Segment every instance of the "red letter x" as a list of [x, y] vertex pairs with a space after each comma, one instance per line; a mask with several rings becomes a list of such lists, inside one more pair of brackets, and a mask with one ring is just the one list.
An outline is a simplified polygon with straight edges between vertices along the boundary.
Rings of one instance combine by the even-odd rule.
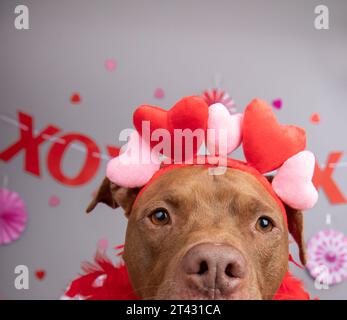
[[8, 161], [20, 151], [23, 149], [25, 153], [24, 169], [29, 172], [35, 175], [40, 176], [40, 167], [39, 150], [39, 146], [45, 141], [61, 130], [51, 124], [35, 137], [34, 138], [33, 131], [33, 120], [31, 116], [25, 113], [19, 112], [18, 114], [20, 133], [20, 138], [14, 144], [10, 145], [7, 149], [0, 153], [0, 159], [4, 161]]
[[343, 204], [347, 202], [344, 196], [336, 184], [332, 177], [334, 170], [334, 165], [338, 162], [342, 155], [342, 152], [337, 152], [329, 154], [327, 163], [325, 168], [322, 170], [316, 162], [315, 171], [313, 179], [313, 182], [318, 191], [321, 186], [328, 197], [329, 201], [333, 204]]

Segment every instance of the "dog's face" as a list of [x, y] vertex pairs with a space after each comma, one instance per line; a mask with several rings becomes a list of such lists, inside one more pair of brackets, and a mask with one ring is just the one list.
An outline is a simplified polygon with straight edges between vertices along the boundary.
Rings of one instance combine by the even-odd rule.
[[228, 168], [223, 175], [210, 175], [208, 169], [202, 166], [189, 166], [171, 170], [159, 177], [147, 188], [133, 205], [138, 189], [127, 189], [118, 187], [105, 180], [88, 210], [93, 209], [97, 202], [103, 202], [113, 207], [119, 205], [123, 207], [129, 220], [125, 239], [124, 258], [133, 287], [139, 296], [144, 299], [272, 299], [288, 269], [288, 227], [300, 246], [302, 260], [304, 260], [302, 237], [302, 214], [297, 212], [290, 212], [287, 226], [279, 205], [258, 180], [250, 174], [237, 170]]

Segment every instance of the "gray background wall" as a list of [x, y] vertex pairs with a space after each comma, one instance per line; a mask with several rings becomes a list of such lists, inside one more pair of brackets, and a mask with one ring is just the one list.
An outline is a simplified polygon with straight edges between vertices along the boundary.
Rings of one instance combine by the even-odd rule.
[[[276, 112], [281, 122], [297, 124], [307, 128], [309, 147], [323, 164], [330, 151], [346, 151], [347, 49], [347, 0], [293, 1], [274, 0], [204, 1], [84, 1], [80, 0], [40, 1], [0, 1], [0, 98], [1, 114], [16, 120], [18, 109], [35, 116], [35, 127], [39, 130], [51, 122], [68, 132], [75, 131], [90, 135], [104, 151], [105, 144], [115, 144], [120, 130], [131, 125], [132, 112], [139, 104], [148, 103], [169, 106], [182, 96], [199, 93], [212, 85], [216, 74], [222, 74], [222, 87], [232, 94], [241, 112], [253, 96], [269, 100], [280, 97], [284, 106]], [[105, 160], [93, 181], [80, 187], [67, 187], [55, 181], [47, 170], [46, 159], [50, 143], [46, 143], [40, 150], [42, 175], [40, 179], [23, 171], [23, 153], [8, 162], [0, 161], [1, 178], [8, 176], [10, 188], [17, 191], [26, 202], [29, 214], [28, 226], [21, 238], [12, 244], [0, 247], [0, 298], [16, 299], [59, 298], [68, 282], [77, 275], [81, 261], [92, 259], [98, 239], [107, 238], [111, 246], [123, 243], [126, 223], [121, 210], [112, 211], [101, 205], [93, 215], [85, 216], [83, 211], [104, 174]], [[332, 215], [332, 227], [347, 233], [346, 205], [330, 205], [324, 193], [320, 191], [320, 199], [316, 208], [306, 213], [306, 239], [325, 227], [325, 218], [328, 213]], [[319, 291], [314, 288], [312, 279], [305, 272], [295, 268], [294, 272], [303, 279], [312, 294], [321, 298], [347, 298], [347, 282], [334, 286], [327, 290]], [[30, 272], [30, 289], [18, 291], [13, 287], [14, 267], [20, 264], [28, 265]], [[328, 5], [330, 12], [330, 30], [316, 30], [314, 26], [314, 7], [319, 4]], [[27, 4], [30, 15], [30, 30], [15, 30], [13, 22], [15, 17], [14, 9], [17, 4]], [[17, 139], [18, 128], [1, 120], [0, 129], [0, 150], [3, 150]], [[70, 150], [63, 163], [67, 174], [78, 170], [84, 158], [81, 152]], [[347, 196], [347, 166], [341, 165], [335, 169], [334, 178]], [[114, 57], [119, 64], [113, 73], [104, 69], [104, 59]], [[81, 92], [82, 104], [71, 105], [69, 98], [73, 91]], [[322, 121], [319, 125], [311, 124], [309, 118], [314, 111], [320, 113]], [[153, 91], [158, 87], [165, 89], [165, 98], [160, 100], [153, 98]], [[42, 282], [33, 277], [36, 269], [46, 269], [47, 275]], [[52, 194], [61, 198], [61, 204], [53, 208], [47, 205]], [[114, 251], [109, 249], [110, 256], [114, 256]], [[341, 160], [347, 162], [346, 156]]]

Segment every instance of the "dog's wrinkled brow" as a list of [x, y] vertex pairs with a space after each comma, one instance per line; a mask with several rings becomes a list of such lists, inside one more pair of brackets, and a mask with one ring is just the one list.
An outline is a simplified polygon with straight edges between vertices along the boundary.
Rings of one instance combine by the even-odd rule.
[[162, 201], [166, 202], [166, 203], [175, 208], [178, 208], [180, 205], [181, 200], [182, 202], [182, 198], [176, 196], [170, 193], [171, 194], [166, 194], [162, 199]]
[[229, 211], [233, 214], [238, 214], [247, 211], [247, 212], [256, 214], [262, 212], [264, 213], [273, 211], [273, 208], [272, 208], [263, 201], [259, 199], [255, 198], [251, 196], [236, 196], [230, 201], [229, 206]]

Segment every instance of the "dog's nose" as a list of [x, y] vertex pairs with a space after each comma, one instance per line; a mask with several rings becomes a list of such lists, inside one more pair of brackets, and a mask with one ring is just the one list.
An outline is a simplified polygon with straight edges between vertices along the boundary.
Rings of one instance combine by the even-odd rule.
[[194, 246], [190, 249], [183, 258], [182, 263], [182, 268], [189, 286], [202, 291], [206, 291], [209, 295], [211, 294], [215, 295], [217, 293], [223, 295], [227, 295], [235, 291], [239, 286], [246, 274], [246, 263], [244, 258], [240, 251], [231, 246], [211, 243], [205, 243]]

